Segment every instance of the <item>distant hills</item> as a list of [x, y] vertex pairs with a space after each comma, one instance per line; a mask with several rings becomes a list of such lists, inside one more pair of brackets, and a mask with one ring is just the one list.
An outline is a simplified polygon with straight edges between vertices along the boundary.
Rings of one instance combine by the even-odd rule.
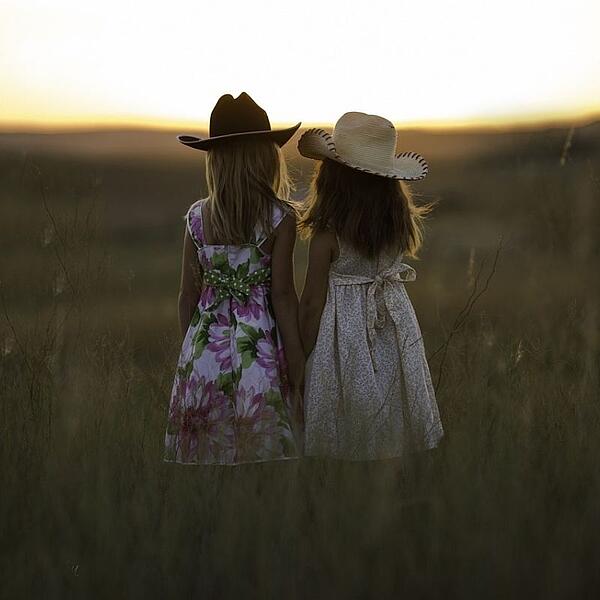
[[[589, 124], [574, 127], [558, 126], [535, 129], [495, 130], [491, 129], [477, 130], [406, 130], [399, 133], [398, 150], [412, 150], [423, 154], [429, 161], [444, 160], [481, 160], [519, 155], [532, 155], [542, 158], [546, 155], [556, 157], [570, 137], [569, 153], [600, 154], [600, 120]], [[0, 152], [27, 155], [53, 155], [76, 156], [83, 159], [119, 159], [197, 162], [202, 153], [191, 150], [178, 143], [175, 136], [180, 131], [134, 130], [103, 130], [54, 133], [0, 133]], [[293, 141], [285, 148], [291, 159], [297, 153]]]

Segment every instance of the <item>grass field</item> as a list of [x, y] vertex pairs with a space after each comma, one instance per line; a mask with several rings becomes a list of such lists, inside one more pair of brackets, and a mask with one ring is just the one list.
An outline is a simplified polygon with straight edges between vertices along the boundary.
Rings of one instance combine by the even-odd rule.
[[[595, 598], [600, 585], [600, 401], [599, 395], [600, 123], [584, 127], [515, 132], [406, 133], [406, 145], [430, 158], [430, 178], [414, 187], [423, 200], [439, 202], [429, 220], [416, 283], [407, 285], [424, 332], [446, 435], [440, 448], [403, 465], [395, 462], [356, 464], [314, 460], [224, 468], [163, 465], [162, 448], [167, 406], [179, 344], [176, 308], [183, 212], [204, 191], [201, 155], [174, 144], [172, 134], [135, 132], [55, 135], [0, 134], [0, 429], [0, 596], [7, 598], [254, 598]], [[291, 154], [292, 171], [303, 195], [311, 164]], [[297, 245], [298, 280], [301, 285], [305, 264], [305, 247]]]

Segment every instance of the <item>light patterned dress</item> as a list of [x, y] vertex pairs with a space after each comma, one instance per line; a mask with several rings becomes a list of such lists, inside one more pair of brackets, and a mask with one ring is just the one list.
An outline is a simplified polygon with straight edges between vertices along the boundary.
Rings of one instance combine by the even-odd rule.
[[339, 240], [340, 252], [330, 269], [327, 300], [322, 315], [316, 345], [307, 362], [304, 405], [305, 415], [304, 454], [347, 459], [380, 459], [404, 456], [406, 452], [431, 448], [437, 445], [443, 433], [419, 326], [403, 282], [415, 280], [415, 270], [402, 262], [402, 256], [381, 255], [378, 259], [367, 259]]
[[[267, 237], [257, 228], [255, 242], [239, 246], [206, 244], [203, 229], [201, 200], [191, 206], [186, 216], [188, 231], [197, 248], [198, 257], [204, 272], [202, 293], [183, 342], [171, 395], [165, 442], [165, 460], [192, 464], [232, 464], [294, 458], [298, 456], [297, 444], [293, 432], [284, 354], [270, 303], [271, 256], [262, 252], [261, 246]], [[273, 203], [272, 226], [276, 228], [286, 214], [283, 206]]]

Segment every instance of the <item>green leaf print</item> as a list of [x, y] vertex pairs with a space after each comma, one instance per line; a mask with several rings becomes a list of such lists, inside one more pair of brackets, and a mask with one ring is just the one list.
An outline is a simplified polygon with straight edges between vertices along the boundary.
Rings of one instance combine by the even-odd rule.
[[249, 271], [249, 262], [246, 262], [241, 264], [237, 267], [236, 274], [239, 279], [243, 279], [244, 278], [248, 275]]
[[216, 380], [216, 384], [219, 390], [230, 396], [233, 394], [233, 372], [223, 372], [218, 375]]
[[241, 353], [241, 359], [242, 357], [241, 365], [242, 369], [247, 369], [249, 368], [256, 357], [256, 352], [248, 351], [246, 351]]
[[238, 352], [242, 354], [246, 352], [255, 352], [256, 345], [250, 338], [245, 336], [241, 336], [241, 337], [237, 339], [236, 344]]
[[183, 379], [187, 379], [190, 375], [193, 368], [193, 361], [189, 361], [182, 367], [178, 367], [177, 371], [180, 378]]
[[201, 322], [201, 323], [192, 340], [193, 350], [193, 356], [195, 359], [199, 357], [208, 343], [208, 333], [211, 324], [216, 322], [217, 320], [216, 316], [212, 313], [204, 313], [204, 317]]
[[192, 316], [192, 318], [190, 324], [193, 328], [195, 326], [199, 323], [201, 316], [200, 310], [197, 306]]
[[[264, 330], [255, 328], [244, 323], [239, 323], [240, 327], [245, 334], [249, 338], [253, 341], [255, 345], [258, 340], [264, 338], [265, 336]], [[243, 337], [239, 339], [244, 339]]]
[[287, 421], [287, 417], [284, 405], [282, 396], [280, 392], [273, 389], [269, 389], [265, 394], [265, 399], [268, 405], [274, 408], [279, 416]]
[[211, 263], [214, 268], [224, 273], [232, 273], [233, 269], [229, 265], [228, 257], [226, 253], [215, 253], [211, 259]]
[[265, 332], [261, 329], [257, 329], [246, 324], [240, 322], [239, 326], [246, 335], [238, 337], [236, 344], [237, 349], [241, 356], [242, 360], [241, 365], [243, 369], [249, 368], [254, 360], [256, 359], [257, 353], [256, 345], [259, 340], [265, 337]]
[[208, 344], [208, 340], [205, 334], [206, 332], [199, 331], [194, 337], [192, 342], [193, 352], [193, 358], [196, 359], [201, 355], [204, 350], [205, 346]]
[[242, 371], [243, 366], [242, 368], [241, 364], [238, 368], [233, 370], [232, 373], [232, 378], [233, 384], [237, 387], [241, 381]]
[[259, 250], [256, 246], [252, 246], [250, 250], [250, 261], [254, 264], [259, 263], [261, 258], [262, 258], [262, 255]]

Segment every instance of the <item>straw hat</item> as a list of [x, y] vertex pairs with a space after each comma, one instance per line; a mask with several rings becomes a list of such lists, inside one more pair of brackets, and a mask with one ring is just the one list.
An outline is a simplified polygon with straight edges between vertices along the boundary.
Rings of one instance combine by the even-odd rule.
[[303, 134], [298, 143], [298, 150], [303, 156], [317, 160], [330, 159], [357, 170], [376, 175], [401, 180], [421, 180], [427, 175], [428, 166], [423, 157], [413, 151], [396, 154], [397, 133], [392, 123], [385, 118], [358, 112], [347, 112], [337, 122], [332, 136], [323, 129], [310, 129]]
[[267, 113], [244, 91], [236, 98], [229, 94], [221, 96], [217, 102], [211, 113], [208, 138], [201, 138], [190, 135], [178, 135], [178, 140], [184, 145], [201, 150], [208, 150], [215, 145], [229, 140], [250, 137], [270, 139], [281, 147], [292, 137], [302, 123], [298, 123], [292, 127], [284, 129], [272, 130]]

